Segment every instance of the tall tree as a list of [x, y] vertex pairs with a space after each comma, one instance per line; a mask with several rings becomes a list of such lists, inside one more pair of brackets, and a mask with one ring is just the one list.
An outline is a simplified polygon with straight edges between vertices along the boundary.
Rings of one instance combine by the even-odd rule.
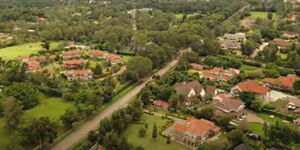
[[9, 131], [13, 131], [18, 125], [21, 119], [21, 117], [23, 113], [23, 106], [19, 103], [13, 98], [10, 98], [4, 101], [4, 117], [6, 121], [6, 127]]
[[153, 126], [152, 134], [152, 138], [157, 138], [157, 127], [155, 123]]

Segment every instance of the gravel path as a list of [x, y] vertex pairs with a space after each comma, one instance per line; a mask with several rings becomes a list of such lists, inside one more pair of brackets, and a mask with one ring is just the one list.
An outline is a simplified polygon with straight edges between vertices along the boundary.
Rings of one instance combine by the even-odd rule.
[[[115, 111], [121, 108], [126, 107], [132, 98], [137, 95], [140, 91], [148, 82], [152, 81], [152, 77], [149, 77], [144, 79], [142, 83], [137, 86], [110, 106], [100, 113], [94, 118], [90, 120], [84, 124], [79, 128], [54, 145], [52, 149], [53, 150], [67, 150], [71, 148], [75, 144], [81, 141], [87, 137], [89, 132], [92, 130], [96, 130], [99, 126], [99, 122], [103, 119], [110, 116]], [[156, 73], [155, 75], [160, 75], [160, 76], [164, 74], [171, 69], [177, 64], [178, 60], [179, 59], [175, 59], [172, 61], [167, 65]]]

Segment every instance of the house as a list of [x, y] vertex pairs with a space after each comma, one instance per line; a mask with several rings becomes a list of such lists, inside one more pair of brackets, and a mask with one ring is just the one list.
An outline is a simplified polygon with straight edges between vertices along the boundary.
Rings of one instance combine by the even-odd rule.
[[38, 20], [39, 21], [43, 22], [47, 21], [47, 19], [43, 17], [39, 17]]
[[39, 62], [43, 62], [47, 61], [47, 57], [45, 56], [38, 56], [37, 59]]
[[298, 16], [299, 15], [293, 14], [292, 16], [280, 19], [279, 21], [282, 22], [295, 22], [297, 20]]
[[300, 126], [300, 118], [296, 118], [298, 119], [293, 120], [293, 123], [298, 126]]
[[49, 58], [50, 61], [54, 61], [57, 57], [56, 55], [50, 55]]
[[76, 59], [72, 60], [67, 60], [63, 62], [65, 68], [69, 69], [78, 67], [79, 66], [84, 64], [86, 62], [82, 59]]
[[290, 46], [293, 44], [287, 40], [279, 38], [275, 38], [274, 40], [273, 38], [273, 44], [274, 42], [275, 46], [276, 44], [279, 49], [291, 47]]
[[7, 34], [3, 33], [0, 32], [0, 40], [5, 40], [12, 39], [12, 37]]
[[281, 76], [275, 79], [273, 78], [267, 78], [263, 79], [263, 81], [267, 86], [271, 88], [280, 90], [285, 89], [293, 90], [291, 89], [293, 89], [293, 85], [295, 81], [300, 80], [300, 78], [293, 74], [289, 74], [288, 76]]
[[39, 62], [37, 61], [29, 61], [27, 65], [26, 73], [27, 72], [33, 73], [40, 72], [42, 70]]
[[241, 44], [246, 40], [246, 34], [244, 33], [240, 33], [230, 34], [226, 33], [220, 41], [221, 47], [227, 49], [239, 49], [241, 48]]
[[241, 25], [245, 27], [246, 28], [250, 28], [255, 24], [256, 20], [251, 18], [246, 18], [240, 21]]
[[156, 107], [160, 109], [168, 110], [169, 109], [171, 105], [167, 102], [160, 100], [155, 100], [154, 102], [153, 100], [153, 105]]
[[298, 32], [294, 32], [287, 31], [283, 32], [282, 37], [282, 38], [287, 39], [295, 39], [299, 37], [299, 33]]
[[232, 68], [227, 69], [223, 69], [218, 67], [215, 67], [203, 73], [204, 78], [212, 80], [215, 80], [222, 81], [226, 82], [230, 80], [236, 76], [239, 75], [240, 71], [240, 70]]
[[199, 64], [195, 63], [191, 63], [189, 64], [190, 68], [197, 70], [202, 70], [207, 69], [207, 66], [206, 66]]
[[254, 148], [246, 144], [240, 144], [237, 146], [232, 150], [256, 150]]
[[110, 55], [106, 55], [108, 56], [106, 57], [108, 61], [112, 64], [123, 64], [124, 63], [122, 58], [120, 58], [122, 57], [114, 54], [108, 54]]
[[89, 53], [89, 57], [91, 58], [95, 58], [104, 59], [110, 54], [108, 52], [99, 50], [91, 50]]
[[259, 96], [263, 99], [265, 99], [269, 94], [270, 89], [268, 87], [261, 83], [253, 80], [246, 80], [246, 81], [238, 83], [238, 84], [231, 89], [231, 94], [235, 95], [239, 95], [240, 93], [245, 91], [250, 92], [252, 92]]
[[202, 144], [210, 138], [220, 133], [220, 127], [216, 126], [215, 123], [212, 122], [204, 119], [197, 119], [192, 117], [188, 117], [186, 121], [182, 123], [176, 123], [173, 125], [174, 129], [172, 135], [173, 136], [172, 138], [176, 141], [186, 145], [190, 147], [194, 147], [195, 148]]
[[205, 97], [211, 97], [209, 96], [214, 97], [216, 94], [217, 96], [218, 90], [216, 86], [207, 86], [205, 89]]
[[300, 99], [294, 98], [290, 98], [286, 100], [288, 100], [287, 108], [294, 111], [294, 112], [299, 113], [300, 113]]
[[91, 80], [93, 76], [93, 72], [90, 70], [70, 70], [72, 71], [68, 71], [67, 74], [67, 78], [69, 81], [73, 81], [77, 80], [82, 81], [86, 81]]
[[68, 51], [63, 51], [61, 56], [62, 56], [63, 59], [72, 59], [81, 57], [82, 52], [80, 51], [82, 50], [72, 50]]
[[22, 55], [24, 56], [19, 56], [18, 59], [22, 62], [28, 63], [29, 62], [30, 56], [28, 55]]
[[241, 120], [245, 119], [247, 114], [245, 110], [244, 111], [245, 105], [246, 104], [239, 99], [240, 98], [235, 97], [229, 93], [223, 93], [216, 95], [213, 99], [212, 103], [214, 107], [222, 112], [227, 114], [234, 115], [236, 119]]

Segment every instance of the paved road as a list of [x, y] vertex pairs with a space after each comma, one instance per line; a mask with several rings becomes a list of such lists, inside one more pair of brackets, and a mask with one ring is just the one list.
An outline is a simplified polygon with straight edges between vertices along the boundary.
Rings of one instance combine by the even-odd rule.
[[251, 55], [250, 58], [255, 58], [257, 56], [258, 52], [262, 51], [265, 47], [269, 45], [269, 43], [267, 42], [263, 42], [262, 45], [261, 45], [256, 49], [254, 51]]
[[[126, 107], [132, 98], [137, 95], [140, 91], [148, 82], [152, 81], [152, 77], [149, 77], [144, 79], [142, 83], [137, 86], [125, 95], [118, 100], [103, 111], [94, 118], [91, 120], [87, 122], [78, 129], [73, 132], [55, 145], [53, 146], [52, 150], [67, 150], [71, 148], [75, 144], [81, 141], [87, 137], [89, 132], [92, 130], [96, 130], [99, 126], [99, 122], [103, 119], [110, 116], [113, 112], [121, 108]], [[160, 75], [160, 76], [164, 74], [171, 69], [177, 64], [178, 60], [178, 58], [172, 61], [163, 68], [156, 73], [155, 75]]]

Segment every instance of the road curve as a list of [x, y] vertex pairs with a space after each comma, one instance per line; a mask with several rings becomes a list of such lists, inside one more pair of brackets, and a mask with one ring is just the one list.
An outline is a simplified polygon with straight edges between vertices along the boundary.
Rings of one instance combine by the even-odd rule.
[[[152, 77], [148, 77], [143, 80], [143, 82], [130, 91], [125, 95], [115, 102], [108, 107], [91, 120], [90, 120], [84, 124], [78, 129], [73, 132], [57, 143], [50, 149], [53, 150], [67, 150], [72, 148], [72, 146], [79, 142], [83, 140], [87, 137], [89, 132], [92, 130], [96, 130], [99, 126], [99, 122], [103, 119], [110, 116], [114, 112], [119, 109], [127, 106], [127, 105], [133, 97], [137, 95], [141, 90], [148, 82], [152, 81]], [[164, 74], [171, 69], [177, 64], [178, 60], [179, 59], [175, 59], [169, 63], [163, 68], [158, 71], [155, 75], [160, 75], [160, 76]]]

